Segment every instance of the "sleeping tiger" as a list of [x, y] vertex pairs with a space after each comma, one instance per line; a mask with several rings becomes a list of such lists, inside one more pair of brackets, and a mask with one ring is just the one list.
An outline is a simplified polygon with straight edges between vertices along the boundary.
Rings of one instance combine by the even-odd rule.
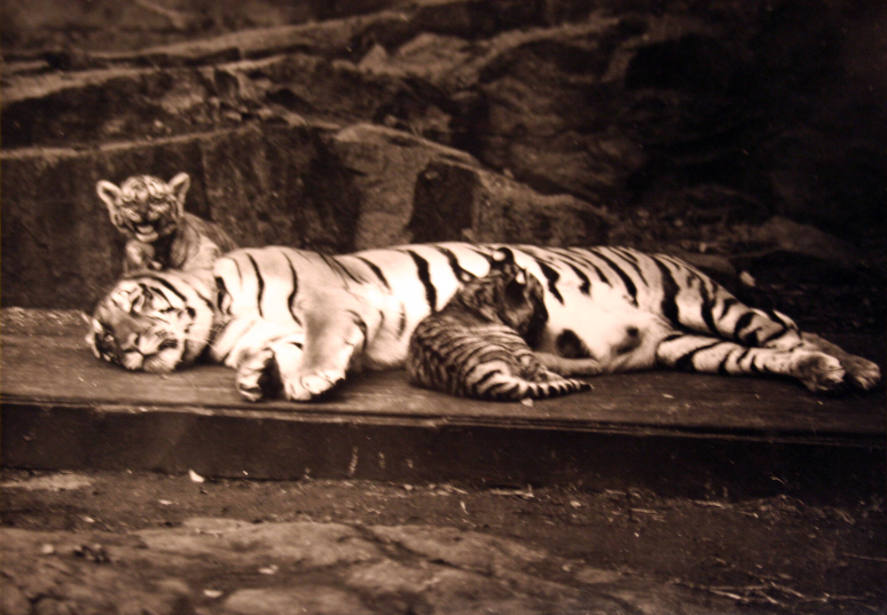
[[542, 332], [547, 320], [543, 287], [536, 278], [514, 264], [512, 251], [505, 249], [493, 252], [489, 274], [478, 278], [469, 278], [441, 310], [429, 315], [418, 324], [410, 338], [405, 369], [413, 384], [462, 396], [491, 400], [521, 400], [525, 398], [545, 398], [591, 389], [590, 385], [580, 380], [565, 378], [558, 373], [595, 374], [599, 365], [592, 359], [572, 359], [559, 358], [552, 364], [544, 353], [534, 353], [530, 347]]
[[235, 243], [220, 226], [184, 211], [185, 196], [190, 186], [190, 177], [185, 173], [179, 173], [168, 182], [150, 175], [138, 175], [127, 178], [120, 187], [106, 180], [100, 180], [96, 185], [96, 192], [107, 207], [112, 224], [127, 238], [123, 268], [124, 273], [149, 269], [153, 270], [174, 269], [187, 270], [200, 269], [209, 270], [218, 256], [237, 247]]
[[[490, 244], [442, 243], [394, 247], [333, 256], [283, 247], [245, 248], [231, 252], [216, 260], [212, 279], [180, 271], [146, 272], [124, 277], [98, 302], [87, 339], [97, 357], [131, 370], [170, 372], [201, 359], [223, 363], [237, 370], [236, 387], [249, 401], [279, 395], [299, 401], [320, 397], [344, 379], [348, 370], [403, 367], [411, 334], [419, 321], [444, 306], [466, 277], [486, 275], [495, 249], [508, 246]], [[721, 374], [767, 374], [795, 378], [813, 392], [830, 392], [848, 386], [868, 391], [880, 381], [879, 367], [812, 334], [802, 333], [791, 319], [781, 313], [748, 307], [700, 271], [675, 257], [616, 247], [558, 248], [510, 245], [516, 264], [543, 282], [547, 320], [534, 349], [566, 358], [595, 360], [601, 373], [662, 367]]]

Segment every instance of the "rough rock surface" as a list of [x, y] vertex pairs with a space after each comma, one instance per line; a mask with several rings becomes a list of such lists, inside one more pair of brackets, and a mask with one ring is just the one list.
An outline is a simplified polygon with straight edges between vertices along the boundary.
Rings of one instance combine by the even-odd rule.
[[124, 534], [27, 531], [13, 528], [0, 529], [3, 558], [4, 591], [0, 611], [4, 615], [28, 615], [32, 613], [191, 613], [357, 615], [379, 613], [608, 613], [729, 613], [735, 610], [727, 601], [702, 598], [683, 588], [646, 581], [573, 563], [522, 543], [479, 532], [425, 525], [367, 526], [317, 522], [255, 523], [221, 518], [193, 518], [174, 528], [147, 529]]
[[[426, 238], [512, 240], [545, 243], [620, 243], [725, 257], [737, 271], [756, 266], [754, 253], [771, 252], [753, 231], [734, 233], [735, 225], [755, 226], [778, 214], [861, 245], [861, 261], [883, 251], [886, 156], [884, 54], [883, 7], [845, 2], [810, 6], [791, 2], [633, 3], [566, 0], [487, 2], [476, 0], [355, 0], [282, 6], [277, 2], [227, 3], [178, 2], [174, 9], [155, 2], [92, 2], [87, 10], [47, 0], [36, 8], [2, 7], [2, 87], [3, 297], [9, 305], [87, 308], [119, 271], [120, 238], [113, 233], [92, 190], [97, 178], [121, 181], [131, 173], [192, 174], [188, 209], [221, 222], [242, 244], [282, 243], [333, 252]], [[850, 262], [832, 239], [804, 246], [804, 258], [845, 266]], [[454, 208], [452, 219], [438, 220], [444, 208]]]
[[292, 481], [206, 480], [138, 472], [34, 473], [5, 469], [0, 474], [4, 503], [0, 511], [0, 613], [12, 615], [46, 613], [271, 613], [411, 614], [452, 613], [618, 613], [671, 614], [760, 613], [817, 615], [884, 611], [885, 513], [879, 496], [818, 504], [786, 496], [730, 498], [712, 493], [702, 499], [670, 498], [641, 489], [594, 491], [551, 488], [476, 489], [448, 484], [423, 485], [311, 480]]

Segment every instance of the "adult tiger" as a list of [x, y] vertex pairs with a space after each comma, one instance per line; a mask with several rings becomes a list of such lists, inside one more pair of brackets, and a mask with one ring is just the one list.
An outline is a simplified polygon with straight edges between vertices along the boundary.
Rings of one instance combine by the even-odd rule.
[[[421, 319], [446, 304], [468, 272], [477, 277], [488, 273], [493, 251], [503, 244], [442, 243], [411, 245], [333, 256], [283, 247], [237, 249], [216, 261], [212, 277], [176, 271], [138, 273], [120, 280], [96, 307], [88, 340], [97, 357], [129, 369], [168, 373], [204, 357], [237, 369], [236, 387], [245, 398], [255, 400], [281, 393], [290, 400], [307, 400], [323, 394], [344, 379], [348, 369], [402, 367], [411, 333]], [[749, 307], [701, 272], [677, 258], [617, 247], [559, 248], [512, 245], [515, 262], [543, 282], [548, 319], [537, 350], [571, 358], [590, 358], [598, 361], [600, 373], [661, 367], [725, 374], [769, 374], [796, 378], [813, 392], [833, 391], [847, 385], [868, 391], [880, 381], [879, 367], [814, 335], [800, 332], [794, 321], [781, 313]]]

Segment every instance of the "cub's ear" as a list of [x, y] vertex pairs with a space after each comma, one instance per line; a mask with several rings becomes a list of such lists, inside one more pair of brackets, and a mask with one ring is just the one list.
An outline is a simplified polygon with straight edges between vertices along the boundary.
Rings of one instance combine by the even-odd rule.
[[512, 251], [508, 248], [501, 247], [503, 248], [497, 248], [491, 255], [491, 267], [497, 269], [506, 269], [507, 266], [514, 264], [514, 256]]
[[457, 273], [457, 278], [461, 284], [465, 284], [470, 283], [478, 277], [468, 271], [463, 269], [459, 269]]
[[186, 173], [182, 172], [174, 176], [169, 182], [169, 186], [173, 192], [176, 198], [180, 203], [184, 203], [187, 192], [190, 186], [190, 176]]
[[118, 186], [106, 180], [99, 180], [96, 185], [96, 192], [100, 199], [105, 203], [109, 210], [116, 209], [116, 202], [120, 195], [121, 191]]
[[119, 216], [117, 203], [121, 194], [121, 190], [117, 185], [105, 180], [99, 180], [96, 185], [96, 190], [97, 194], [107, 207], [111, 221], [117, 229], [122, 229], [122, 222]]
[[524, 299], [525, 290], [529, 283], [528, 274], [523, 268], [514, 267], [513, 277], [506, 282], [506, 294], [509, 299]]

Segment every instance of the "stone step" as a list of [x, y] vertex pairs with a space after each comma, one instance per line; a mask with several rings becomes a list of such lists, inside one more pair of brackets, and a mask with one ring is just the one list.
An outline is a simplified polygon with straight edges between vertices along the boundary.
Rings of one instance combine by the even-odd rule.
[[0, 152], [3, 169], [2, 281], [4, 305], [89, 309], [121, 272], [124, 239], [109, 222], [107, 210], [94, 191], [100, 178], [120, 183], [130, 174], [150, 173], [167, 180], [183, 170], [192, 177], [185, 210], [221, 224], [240, 245], [285, 245], [333, 253], [419, 241], [461, 239], [571, 245], [605, 244], [612, 217], [605, 209], [566, 195], [543, 195], [508, 177], [487, 170], [468, 154], [398, 130], [372, 124], [338, 125], [297, 123], [246, 126], [157, 139], [112, 143], [93, 148], [23, 148]]
[[2, 415], [2, 465], [46, 469], [141, 469], [180, 474], [190, 469], [207, 476], [288, 479], [304, 477], [358, 478], [416, 483], [450, 481], [489, 485], [560, 484], [595, 489], [641, 486], [685, 494], [751, 494], [786, 492], [831, 498], [882, 490], [885, 473], [885, 431], [882, 393], [838, 398], [815, 397], [791, 382], [659, 372], [596, 377], [593, 392], [532, 403], [487, 403], [455, 398], [410, 387], [401, 370], [356, 376], [324, 402], [300, 404], [277, 401], [249, 404], [235, 394], [232, 371], [218, 366], [203, 366], [171, 374], [129, 373], [95, 360], [83, 342], [85, 326], [75, 312], [7, 309], [3, 312]]

